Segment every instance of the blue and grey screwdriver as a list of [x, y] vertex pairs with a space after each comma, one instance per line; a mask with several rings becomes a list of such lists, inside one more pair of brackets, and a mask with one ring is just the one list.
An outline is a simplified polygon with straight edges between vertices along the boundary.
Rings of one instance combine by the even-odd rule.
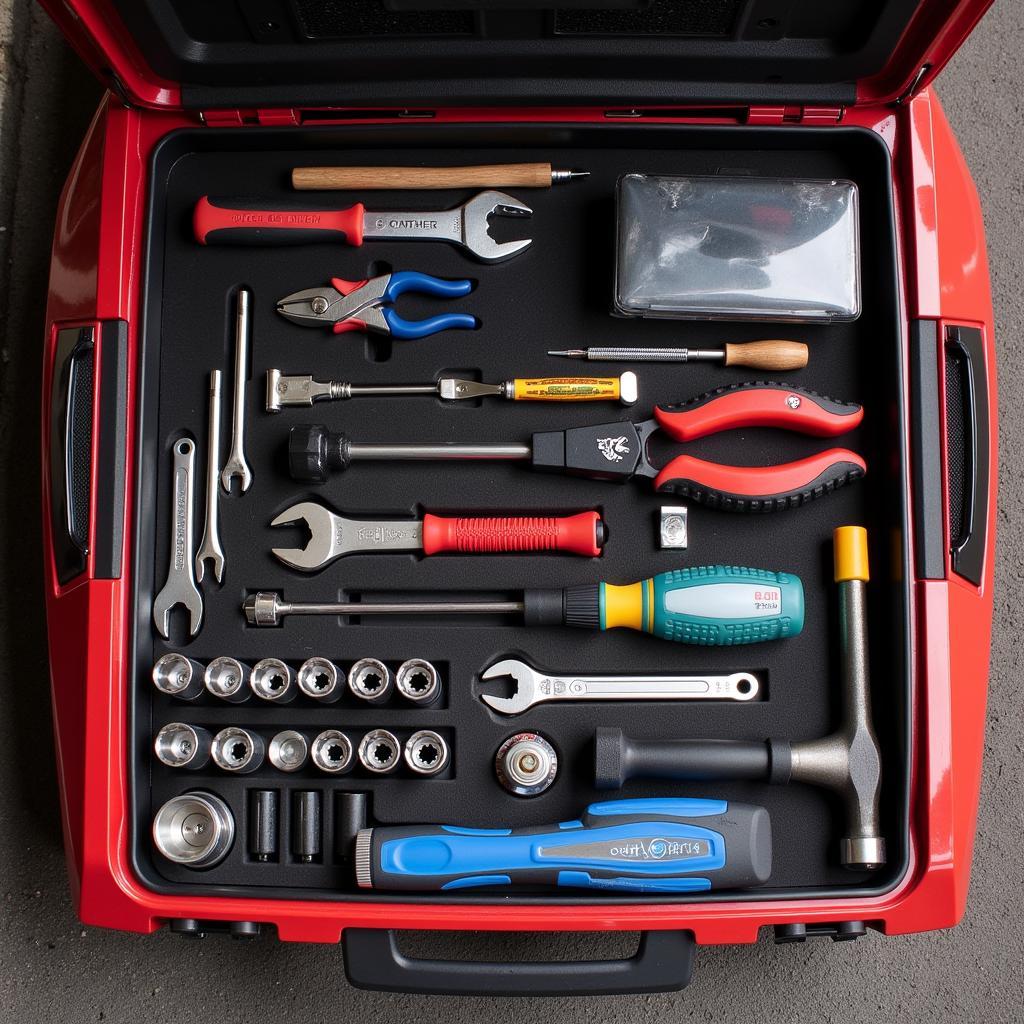
[[609, 801], [590, 805], [580, 820], [523, 828], [468, 828], [446, 825], [417, 825], [365, 828], [357, 834], [355, 850], [356, 877], [359, 887], [389, 890], [444, 891], [516, 886], [552, 886], [643, 893], [688, 893], [755, 886], [767, 881], [771, 872], [771, 832], [768, 811], [762, 807], [710, 799], [650, 798]]

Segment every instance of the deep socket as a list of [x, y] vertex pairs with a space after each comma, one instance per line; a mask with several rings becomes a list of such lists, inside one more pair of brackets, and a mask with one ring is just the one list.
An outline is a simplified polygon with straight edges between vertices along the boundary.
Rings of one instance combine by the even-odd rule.
[[278, 704], [287, 704], [294, 700], [297, 692], [294, 672], [285, 662], [273, 657], [260, 660], [252, 668], [249, 678], [249, 684], [253, 693], [262, 700]]
[[358, 757], [362, 766], [373, 773], [381, 774], [391, 772], [398, 764], [401, 757], [401, 745], [393, 733], [383, 729], [377, 729], [366, 733], [359, 744]]
[[372, 658], [364, 658], [355, 662], [351, 667], [348, 674], [348, 685], [352, 694], [361, 700], [373, 704], [378, 704], [388, 700], [393, 690], [394, 682], [390, 671], [383, 662]]
[[428, 661], [421, 659], [409, 659], [400, 665], [395, 675], [396, 690], [406, 699], [416, 704], [427, 705], [436, 700], [440, 693], [440, 677], [435, 667]]
[[297, 684], [300, 691], [306, 696], [324, 703], [336, 702], [342, 694], [339, 671], [334, 663], [322, 657], [312, 657], [303, 662], [297, 673]]
[[172, 768], [184, 768], [195, 770], [205, 767], [210, 758], [212, 739], [211, 734], [206, 729], [178, 722], [165, 725], [159, 730], [154, 741], [154, 751], [158, 759], [165, 765]]
[[278, 851], [278, 809], [279, 799], [277, 790], [254, 790], [250, 792], [249, 811], [249, 851], [254, 860], [261, 862], [276, 860]]
[[193, 700], [202, 695], [204, 691], [202, 666], [194, 660], [177, 653], [167, 653], [157, 660], [152, 671], [152, 681], [157, 690], [166, 695], [184, 700]]
[[450, 757], [448, 745], [441, 735], [431, 730], [419, 730], [409, 737], [404, 747], [404, 759], [409, 768], [416, 773], [425, 776], [431, 776], [440, 773], [447, 765]]
[[319, 791], [298, 791], [293, 795], [291, 825], [291, 845], [293, 854], [300, 862], [310, 863], [321, 855], [321, 800]]
[[250, 671], [248, 666], [234, 658], [222, 656], [209, 661], [204, 674], [205, 689], [214, 696], [235, 704], [249, 699], [250, 691], [246, 684]]
[[265, 753], [265, 744], [261, 737], [245, 729], [234, 727], [228, 727], [217, 733], [212, 742], [211, 753], [214, 763], [223, 770], [241, 774], [246, 774], [257, 770], [262, 764]]
[[323, 731], [315, 737], [311, 746], [311, 755], [314, 765], [322, 771], [332, 774], [340, 774], [347, 771], [351, 768], [353, 752], [352, 743], [346, 735], [338, 730], [331, 729]]

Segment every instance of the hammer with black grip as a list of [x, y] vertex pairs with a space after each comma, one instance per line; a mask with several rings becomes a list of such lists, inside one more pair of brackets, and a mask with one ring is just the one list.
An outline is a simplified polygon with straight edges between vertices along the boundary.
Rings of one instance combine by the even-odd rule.
[[871, 719], [865, 590], [869, 578], [866, 529], [845, 525], [834, 532], [835, 577], [840, 594], [840, 636], [844, 717], [838, 731], [818, 740], [795, 742], [780, 740], [632, 740], [616, 728], [599, 728], [596, 733], [595, 780], [598, 789], [615, 789], [634, 777], [681, 780], [749, 780], [776, 783], [800, 782], [822, 786], [835, 792], [844, 800], [847, 826], [840, 850], [841, 864], [853, 870], [872, 870], [886, 863], [885, 840], [880, 834], [879, 811], [881, 755]]

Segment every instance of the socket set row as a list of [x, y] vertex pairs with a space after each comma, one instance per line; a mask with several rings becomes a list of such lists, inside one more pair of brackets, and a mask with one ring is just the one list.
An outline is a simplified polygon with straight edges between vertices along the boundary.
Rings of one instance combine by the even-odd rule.
[[252, 698], [278, 705], [290, 703], [300, 695], [322, 703], [335, 703], [347, 694], [362, 704], [381, 705], [399, 697], [419, 707], [437, 704], [442, 692], [441, 674], [431, 662], [416, 658], [405, 660], [393, 671], [386, 663], [374, 658], [362, 658], [352, 663], [346, 673], [331, 660], [321, 657], [309, 657], [296, 669], [281, 659], [271, 657], [262, 659], [250, 666], [232, 657], [216, 657], [204, 666], [195, 660], [178, 653], [167, 653], [157, 660], [152, 671], [153, 685], [164, 695], [190, 702], [206, 694], [230, 703], [241, 703]]
[[452, 757], [449, 744], [439, 732], [427, 729], [413, 731], [403, 742], [393, 731], [380, 728], [368, 730], [355, 741], [342, 730], [331, 728], [308, 734], [294, 729], [281, 730], [267, 739], [259, 733], [241, 726], [229, 726], [214, 733], [203, 727], [182, 722], [172, 722], [162, 727], [155, 736], [153, 747], [156, 758], [169, 768], [199, 771], [211, 764], [223, 771], [238, 774], [250, 774], [268, 764], [280, 772], [294, 773], [309, 767], [331, 775], [346, 774], [358, 766], [375, 776], [396, 772], [403, 763], [416, 777], [435, 777], [449, 766]]

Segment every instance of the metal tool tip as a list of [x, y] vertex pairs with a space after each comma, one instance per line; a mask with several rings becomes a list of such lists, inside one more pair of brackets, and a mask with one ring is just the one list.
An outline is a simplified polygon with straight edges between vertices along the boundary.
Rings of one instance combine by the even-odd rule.
[[564, 183], [579, 178], [583, 178], [590, 175], [590, 171], [565, 169], [555, 169], [551, 171], [552, 183]]
[[585, 350], [581, 349], [572, 349], [568, 350], [549, 350], [546, 355], [553, 356], [564, 357], [577, 359], [581, 359], [585, 357]]

